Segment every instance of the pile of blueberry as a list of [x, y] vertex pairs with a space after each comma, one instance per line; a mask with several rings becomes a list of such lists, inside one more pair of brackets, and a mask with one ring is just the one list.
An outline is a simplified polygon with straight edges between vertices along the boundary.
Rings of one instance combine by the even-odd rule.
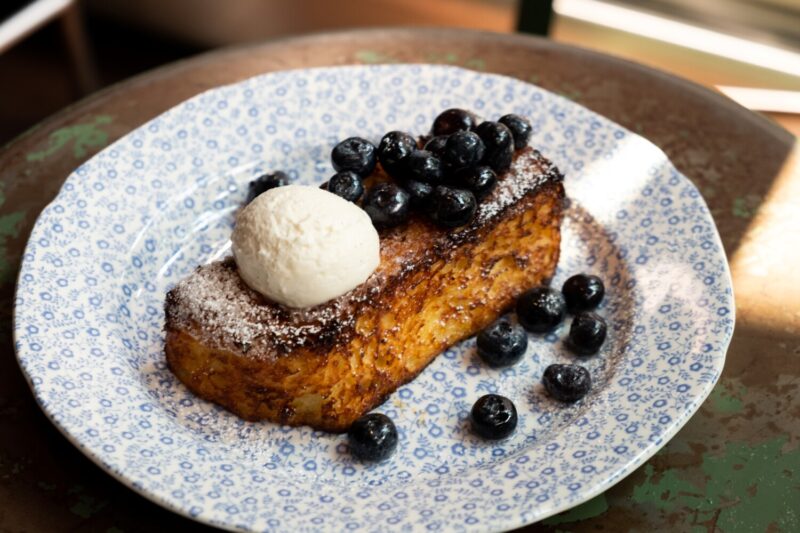
[[[394, 130], [383, 136], [377, 148], [365, 139], [354, 137], [342, 141], [332, 150], [332, 161], [337, 173], [329, 181], [328, 190], [351, 201], [357, 201], [364, 194], [362, 205], [377, 228], [393, 227], [406, 220], [411, 210], [418, 210], [426, 214], [439, 225], [446, 228], [460, 227], [471, 221], [477, 210], [478, 203], [489, 194], [496, 184], [498, 174], [507, 171], [511, 164], [514, 151], [527, 145], [531, 130], [530, 122], [516, 115], [506, 115], [497, 122], [487, 121], [479, 123], [474, 114], [461, 109], [450, 109], [443, 112], [435, 119], [430, 136], [421, 148], [416, 140], [410, 134]], [[378, 161], [393, 182], [379, 183], [365, 192], [359, 180], [371, 174]]]
[[[522, 294], [517, 301], [516, 310], [519, 326], [513, 324], [505, 318], [500, 319], [479, 333], [476, 340], [478, 354], [485, 363], [494, 368], [506, 367], [517, 363], [526, 351], [528, 340], [525, 330], [541, 334], [551, 332], [557, 328], [568, 312], [574, 315], [566, 343], [575, 354], [582, 357], [596, 354], [605, 340], [607, 331], [605, 320], [593, 311], [604, 298], [605, 288], [599, 277], [591, 275], [579, 274], [568, 278], [560, 291], [547, 287], [536, 287]], [[362, 417], [354, 423], [348, 434], [351, 453], [362, 460], [375, 461], [390, 457], [397, 445], [397, 431], [391, 419], [382, 414], [372, 413]], [[518, 415], [514, 404], [509, 398], [496, 394], [487, 394], [478, 399], [473, 406], [470, 414], [473, 431], [485, 439], [496, 440], [508, 437], [517, 427]], [[575, 364], [551, 364], [543, 372], [542, 382], [547, 393], [557, 400], [569, 403], [578, 401], [587, 394], [591, 386], [590, 374], [585, 367]]]
[[[498, 175], [509, 169], [515, 151], [527, 146], [532, 128], [528, 120], [513, 114], [505, 115], [496, 122], [488, 121], [479, 122], [475, 115], [462, 109], [448, 109], [435, 118], [431, 132], [422, 145], [409, 133], [392, 131], [384, 135], [377, 147], [366, 139], [352, 136], [340, 142], [332, 149], [331, 158], [335, 173], [326, 184], [327, 190], [351, 202], [359, 202], [377, 228], [393, 227], [405, 221], [413, 210], [425, 213], [441, 227], [454, 228], [468, 224], [475, 215], [478, 205], [494, 188]], [[284, 172], [263, 175], [251, 183], [248, 201], [268, 189], [288, 183]], [[362, 181], [373, 173], [378, 163], [393, 181], [376, 184], [366, 191]]]

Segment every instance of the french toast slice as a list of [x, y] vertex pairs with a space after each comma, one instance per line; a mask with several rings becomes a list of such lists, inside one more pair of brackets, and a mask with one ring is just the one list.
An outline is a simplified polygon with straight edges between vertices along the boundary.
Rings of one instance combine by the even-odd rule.
[[551, 279], [558, 260], [564, 195], [562, 177], [556, 167], [535, 150], [527, 148], [516, 153], [511, 168], [499, 178], [496, 188], [480, 204], [473, 222], [455, 230], [441, 229], [417, 214], [398, 227], [380, 232], [381, 264], [366, 282], [343, 296], [310, 309], [294, 310], [266, 300], [242, 281], [232, 259], [203, 265], [173, 288], [166, 297], [166, 358], [174, 374], [199, 397], [218, 403], [246, 420], [266, 420], [289, 425], [302, 425], [333, 432], [346, 431], [354, 420], [384, 401], [390, 393], [419, 374], [441, 351], [487, 326], [512, 306], [520, 292]]

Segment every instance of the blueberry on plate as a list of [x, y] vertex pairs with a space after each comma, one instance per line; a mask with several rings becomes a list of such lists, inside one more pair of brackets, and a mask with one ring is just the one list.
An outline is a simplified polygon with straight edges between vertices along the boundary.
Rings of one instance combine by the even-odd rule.
[[333, 175], [327, 184], [326, 189], [330, 192], [352, 202], [356, 202], [362, 195], [364, 191], [364, 187], [360, 176], [352, 171], [342, 171]]
[[506, 126], [511, 131], [514, 141], [515, 150], [519, 150], [528, 145], [532, 130], [532, 126], [528, 120], [516, 114], [507, 114], [500, 118], [498, 121]]
[[462, 109], [453, 108], [444, 111], [437, 116], [433, 124], [432, 131], [435, 136], [452, 134], [458, 131], [466, 131], [470, 130], [475, 126], [476, 122], [475, 116], [471, 113]]
[[424, 150], [431, 152], [433, 154], [440, 159], [442, 158], [447, 140], [448, 136], [435, 136], [428, 140], [424, 146]]
[[607, 332], [607, 327], [603, 318], [593, 312], [587, 311], [583, 311], [576, 315], [571, 325], [568, 338], [568, 342], [573, 351], [580, 355], [593, 355], [599, 350], [606, 338]]
[[496, 173], [488, 166], [476, 166], [478, 167], [465, 168], [461, 169], [455, 173], [452, 180], [455, 185], [472, 191], [475, 195], [478, 201], [483, 200], [495, 187], [497, 180]]
[[485, 439], [496, 440], [508, 437], [516, 428], [518, 421], [518, 416], [515, 406], [511, 400], [503, 396], [495, 394], [487, 394], [478, 399], [473, 406], [471, 412], [471, 419], [474, 432]]
[[476, 341], [478, 353], [483, 361], [492, 367], [498, 368], [512, 365], [519, 361], [526, 350], [528, 341], [527, 335], [522, 328], [515, 326], [505, 319], [500, 319], [481, 331], [478, 335]]
[[490, 166], [495, 172], [500, 173], [507, 171], [511, 166], [514, 150], [514, 141], [510, 130], [503, 124], [496, 122], [487, 121], [482, 123], [475, 129], [475, 133], [480, 137], [485, 146], [485, 154], [483, 158], [483, 163]]
[[378, 413], [370, 413], [359, 418], [352, 424], [348, 432], [348, 442], [351, 453], [357, 458], [363, 461], [382, 461], [391, 456], [398, 444], [398, 432], [392, 420], [384, 414]]
[[574, 402], [582, 398], [587, 394], [591, 387], [591, 378], [589, 373], [586, 368], [578, 365], [566, 364], [551, 364], [545, 370], [542, 378], [542, 382], [549, 395], [558, 400], [564, 402]]
[[353, 172], [362, 177], [366, 177], [370, 175], [376, 166], [377, 160], [376, 148], [373, 144], [363, 138], [355, 137], [351, 137], [342, 141], [333, 148], [331, 156], [333, 166], [337, 172], [348, 170]]
[[434, 187], [428, 183], [412, 180], [407, 180], [403, 182], [403, 187], [410, 196], [410, 200], [411, 208], [421, 211], [429, 211]]
[[246, 204], [248, 204], [259, 195], [270, 189], [283, 186], [288, 185], [290, 180], [287, 174], [281, 171], [277, 171], [275, 172], [265, 174], [250, 182], [248, 186], [248, 192], [246, 200]]
[[401, 162], [410, 154], [417, 149], [417, 144], [414, 138], [409, 134], [399, 131], [391, 131], [383, 136], [377, 150], [378, 154], [378, 159], [386, 172], [391, 176], [395, 178], [401, 177], [399, 174], [402, 168]]
[[405, 190], [392, 183], [379, 183], [367, 191], [362, 207], [370, 217], [374, 225], [379, 228], [393, 227], [405, 221], [408, 217], [410, 204], [410, 196]]
[[516, 309], [519, 322], [526, 330], [536, 333], [546, 333], [555, 329], [562, 321], [566, 313], [566, 306], [562, 293], [547, 287], [538, 287], [527, 291], [520, 296], [517, 301]]
[[450, 169], [455, 171], [461, 168], [475, 166], [483, 159], [485, 151], [484, 143], [476, 133], [469, 131], [459, 131], [450, 135], [446, 141], [444, 151], [442, 156], [444, 164]]
[[442, 181], [443, 175], [442, 161], [430, 152], [425, 150], [415, 150], [405, 158], [404, 165], [405, 175], [408, 179], [433, 184], [438, 184]]
[[477, 210], [477, 200], [472, 192], [464, 189], [457, 189], [444, 186], [439, 186], [434, 189], [432, 194], [430, 206], [430, 216], [439, 225], [446, 228], [453, 228], [465, 225], [472, 220]]
[[592, 310], [596, 308], [603, 299], [605, 291], [603, 282], [598, 276], [583, 274], [578, 274], [569, 278], [562, 286], [562, 292], [565, 298], [568, 310], [572, 313], [587, 310]]

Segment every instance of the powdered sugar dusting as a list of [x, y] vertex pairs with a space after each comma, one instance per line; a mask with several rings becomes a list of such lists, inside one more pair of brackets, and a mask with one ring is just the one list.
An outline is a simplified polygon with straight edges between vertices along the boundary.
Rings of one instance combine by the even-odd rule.
[[553, 163], [545, 158], [536, 150], [529, 147], [517, 153], [509, 170], [498, 180], [498, 184], [486, 200], [479, 205], [475, 221], [477, 225], [484, 224], [518, 201], [525, 195], [536, 189], [543, 182], [556, 176], [561, 179], [560, 173]]
[[281, 353], [337, 336], [352, 326], [354, 314], [351, 310], [352, 306], [362, 303], [373, 291], [369, 280], [357, 289], [322, 305], [306, 309], [290, 309], [268, 301], [247, 286], [238, 274], [234, 261], [230, 258], [198, 268], [193, 275], [182, 280], [171, 292], [167, 302], [167, 312], [173, 327], [198, 331], [204, 336], [203, 340], [213, 346], [247, 353], [251, 351], [257, 356]]

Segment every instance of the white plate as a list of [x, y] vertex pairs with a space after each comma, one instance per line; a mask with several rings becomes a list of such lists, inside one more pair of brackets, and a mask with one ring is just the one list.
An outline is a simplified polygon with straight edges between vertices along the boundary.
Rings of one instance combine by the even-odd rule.
[[[441, 66], [407, 65], [313, 69], [270, 74], [200, 94], [134, 131], [77, 169], [37, 221], [25, 254], [16, 297], [15, 331], [18, 359], [41, 406], [60, 430], [94, 461], [136, 491], [177, 512], [225, 528], [249, 530], [384, 529], [387, 525], [412, 529], [482, 530], [518, 527], [583, 502], [610, 487], [656, 452], [693, 414], [719, 377], [734, 324], [731, 283], [725, 256], [711, 216], [695, 187], [649, 142], [574, 103], [515, 79]], [[266, 423], [248, 423], [192, 395], [166, 368], [163, 352], [163, 301], [166, 290], [198, 265], [225, 255], [234, 211], [244, 198], [248, 181], [268, 169], [285, 169], [300, 183], [320, 183], [332, 174], [328, 153], [335, 142], [354, 133], [377, 141], [388, 129], [423, 134], [441, 109], [461, 106], [493, 119], [510, 111], [530, 118], [535, 128], [531, 143], [559, 165], [572, 203], [563, 227], [562, 256], [553, 286], [577, 272], [592, 272], [605, 279], [608, 295], [600, 311], [609, 323], [609, 337], [600, 355], [586, 361], [596, 384], [587, 399], [568, 407], [549, 400], [538, 385], [546, 364], [574, 360], [561, 345], [567, 325], [551, 336], [532, 337], [526, 358], [510, 370], [493, 370], [480, 364], [470, 340], [445, 352], [414, 381], [395, 392], [380, 409], [392, 417], [400, 430], [400, 446], [390, 462], [369, 467], [353, 462], [345, 450], [345, 437]], [[474, 439], [464, 422], [473, 401], [492, 390], [513, 398], [521, 416], [515, 435], [499, 445]]]

